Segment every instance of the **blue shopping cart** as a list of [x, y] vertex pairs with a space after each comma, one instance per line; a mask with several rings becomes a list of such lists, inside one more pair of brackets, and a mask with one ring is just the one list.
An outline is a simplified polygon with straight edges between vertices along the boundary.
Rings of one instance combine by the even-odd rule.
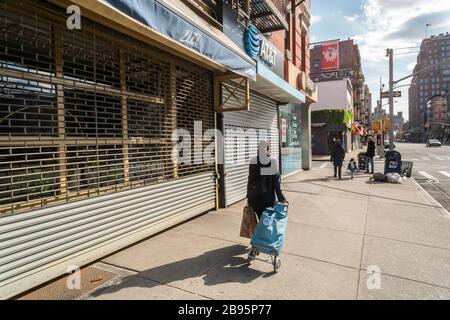
[[270, 255], [275, 272], [279, 271], [281, 264], [279, 256], [284, 244], [288, 217], [288, 204], [277, 203], [273, 208], [267, 208], [262, 214], [259, 222], [256, 227], [251, 239], [250, 243], [252, 247], [248, 255], [248, 265], [251, 265], [259, 253], [262, 253]]

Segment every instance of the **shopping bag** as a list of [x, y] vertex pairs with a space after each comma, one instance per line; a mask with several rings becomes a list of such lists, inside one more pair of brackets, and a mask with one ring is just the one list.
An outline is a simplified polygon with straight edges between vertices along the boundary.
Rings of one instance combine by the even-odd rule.
[[243, 215], [241, 225], [240, 236], [246, 238], [251, 238], [254, 231], [258, 223], [256, 213], [252, 207], [248, 205], [246, 205], [243, 210]]

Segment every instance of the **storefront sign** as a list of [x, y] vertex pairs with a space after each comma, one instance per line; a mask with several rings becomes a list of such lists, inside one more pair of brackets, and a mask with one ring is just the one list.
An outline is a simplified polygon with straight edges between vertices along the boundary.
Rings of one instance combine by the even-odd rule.
[[260, 42], [262, 43], [261, 47], [261, 51], [259, 57], [270, 66], [272, 66], [276, 64], [276, 60], [275, 49], [266, 39], [264, 39]]
[[234, 10], [229, 6], [224, 3], [223, 6], [223, 33], [249, 55], [252, 59], [261, 63], [277, 75], [284, 79], [284, 55], [272, 44], [263, 36], [255, 26], [251, 25], [247, 28], [244, 27], [242, 23], [238, 20], [239, 18], [235, 10]]
[[280, 52], [276, 49], [274, 45], [269, 42], [259, 31], [254, 25], [250, 25], [244, 33], [244, 38], [245, 50], [250, 57], [255, 60], [259, 61], [263, 63], [280, 76], [284, 76], [283, 68], [279, 68], [283, 63], [283, 57]]
[[246, 76], [256, 79], [256, 68], [242, 56], [225, 45], [211, 35], [207, 30], [195, 25], [191, 22], [157, 1], [153, 0], [138, 1], [132, 0], [106, 0], [106, 2], [126, 15], [151, 28], [163, 35], [192, 49], [209, 58], [222, 64], [237, 73]]
[[313, 128], [321, 128], [326, 126], [326, 123], [312, 123], [311, 126]]

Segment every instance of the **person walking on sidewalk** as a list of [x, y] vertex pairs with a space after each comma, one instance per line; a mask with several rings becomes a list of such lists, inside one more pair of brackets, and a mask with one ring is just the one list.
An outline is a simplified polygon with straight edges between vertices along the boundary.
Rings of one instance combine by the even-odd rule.
[[331, 156], [331, 161], [333, 162], [334, 170], [334, 178], [339, 177], [339, 179], [341, 179], [342, 171], [342, 167], [345, 156], [345, 150], [342, 145], [340, 140], [338, 139], [337, 139], [332, 147]]
[[266, 141], [260, 141], [258, 149], [258, 155], [254, 158], [250, 160], [247, 190], [248, 205], [254, 209], [259, 219], [267, 207], [273, 207], [276, 203], [276, 197], [280, 203], [288, 203], [281, 189], [281, 176], [279, 170], [277, 161], [273, 158], [270, 157], [270, 144]]
[[351, 179], [353, 179], [355, 174], [358, 170], [358, 165], [355, 159], [353, 158], [351, 158], [348, 165], [348, 169], [351, 175]]
[[[374, 161], [373, 159], [375, 155], [375, 143], [372, 137], [369, 137], [366, 154], [366, 173], [374, 174]], [[369, 171], [369, 163], [371, 166], [371, 171]]]

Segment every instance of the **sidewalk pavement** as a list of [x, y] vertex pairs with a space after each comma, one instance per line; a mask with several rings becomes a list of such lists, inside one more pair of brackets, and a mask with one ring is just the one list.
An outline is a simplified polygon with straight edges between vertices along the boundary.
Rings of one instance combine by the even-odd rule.
[[[332, 178], [332, 166], [299, 173], [284, 180], [283, 187], [290, 204], [286, 243], [281, 258], [282, 263], [280, 273], [274, 274], [271, 263], [256, 260], [250, 267], [245, 264], [250, 240], [238, 237], [244, 201], [225, 209], [208, 213], [105, 258], [94, 267], [114, 273], [116, 277], [90, 293], [83, 295], [83, 299], [318, 299], [450, 299], [450, 218], [442, 213], [438, 205], [431, 200], [413, 180], [407, 179], [400, 185], [371, 182], [368, 175], [360, 173], [353, 181], [345, 174], [343, 181]], [[383, 163], [381, 159], [376, 161], [377, 169], [381, 170]], [[370, 269], [382, 273], [372, 275]], [[258, 258], [268, 260], [267, 256], [262, 255]], [[380, 289], [369, 289], [379, 284]]]
[[[357, 157], [358, 153], [367, 151], [366, 150], [366, 147], [358, 149], [348, 152], [346, 155], [346, 159], [350, 159], [349, 155], [357, 159]], [[312, 161], [330, 161], [331, 156], [329, 155], [313, 155], [312, 157]]]

